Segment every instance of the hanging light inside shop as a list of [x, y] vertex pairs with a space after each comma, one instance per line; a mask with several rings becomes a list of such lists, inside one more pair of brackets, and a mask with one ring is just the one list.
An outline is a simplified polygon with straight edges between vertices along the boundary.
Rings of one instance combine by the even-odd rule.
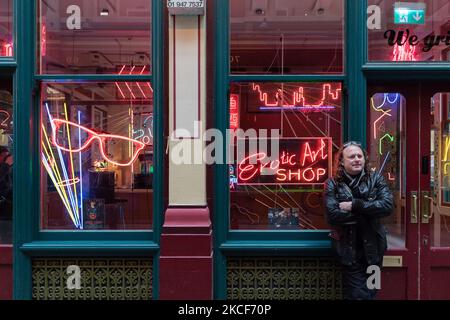
[[100, 16], [108, 16], [109, 14], [109, 10], [107, 8], [103, 8], [100, 13]]

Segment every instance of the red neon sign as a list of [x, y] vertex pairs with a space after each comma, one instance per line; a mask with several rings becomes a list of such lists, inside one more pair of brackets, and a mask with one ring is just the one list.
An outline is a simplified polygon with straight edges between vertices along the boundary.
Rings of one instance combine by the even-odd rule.
[[14, 56], [13, 55], [13, 44], [11, 43], [7, 43], [3, 45], [3, 56], [10, 57]]
[[[154, 92], [149, 82], [142, 83], [136, 81], [134, 82], [115, 82], [119, 94], [119, 98], [126, 99], [138, 99], [136, 98], [142, 99], [142, 98], [146, 99]], [[131, 66], [123, 65], [119, 71], [117, 75], [126, 75], [124, 74], [133, 75], [142, 75], [147, 67], [148, 66]], [[121, 86], [119, 84], [125, 84]]]
[[[291, 97], [284, 98], [283, 90], [279, 87], [277, 90], [274, 97], [269, 102], [269, 93], [262, 90], [260, 85], [253, 83], [252, 86], [252, 90], [258, 93], [260, 102], [262, 102], [265, 107], [286, 107], [288, 108], [301, 107], [305, 109], [318, 108], [323, 107], [325, 102], [331, 98], [331, 100], [338, 100], [340, 96], [341, 89], [340, 87], [333, 89], [330, 83], [326, 83], [322, 85], [322, 96], [318, 102], [319, 103], [314, 104], [306, 101], [305, 94], [305, 88], [302, 86], [297, 87], [292, 93]], [[306, 96], [311, 96], [307, 94]]]
[[400, 46], [396, 43], [393, 49], [393, 57], [392, 61], [416, 61], [415, 55], [416, 47], [415, 45], [411, 45], [407, 39], [407, 37], [405, 33], [403, 36], [402, 43], [404, 40], [404, 45]]
[[231, 94], [230, 97], [230, 129], [238, 129], [239, 127], [239, 95], [235, 94]]
[[283, 138], [279, 140], [279, 155], [277, 159], [270, 160], [266, 152], [259, 152], [251, 154], [246, 153], [245, 158], [237, 165], [237, 184], [242, 185], [300, 185], [323, 184], [329, 177], [331, 173], [331, 154], [332, 142], [330, 137], [318, 138]]
[[[128, 166], [132, 164], [137, 158], [140, 151], [144, 149], [145, 145], [143, 142], [137, 140], [122, 136], [118, 135], [104, 134], [99, 134], [92, 130], [78, 124], [66, 120], [60, 119], [52, 119], [53, 132], [52, 133], [52, 143], [59, 148], [64, 151], [74, 153], [80, 152], [86, 149], [90, 145], [93, 140], [97, 139], [101, 147], [100, 146], [100, 151], [103, 158], [108, 162], [115, 165], [120, 166]], [[129, 161], [119, 162], [113, 160], [107, 155], [105, 139], [112, 139], [126, 141], [134, 144], [135, 148], [133, 155]], [[59, 143], [57, 135], [58, 129], [64, 125], [68, 130], [72, 129], [74, 133], [75, 132], [82, 131], [83, 133], [87, 133], [89, 137], [82, 145], [77, 148], [73, 146], [71, 148], [67, 148]]]
[[46, 26], [47, 25], [43, 24], [41, 30], [41, 54], [42, 56], [46, 56]]

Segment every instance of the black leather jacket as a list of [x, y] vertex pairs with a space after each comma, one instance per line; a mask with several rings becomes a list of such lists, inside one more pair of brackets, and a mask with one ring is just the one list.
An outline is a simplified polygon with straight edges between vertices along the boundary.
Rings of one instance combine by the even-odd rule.
[[[365, 259], [368, 265], [381, 265], [384, 253], [387, 248], [386, 230], [380, 222], [380, 218], [388, 216], [392, 213], [393, 207], [393, 196], [382, 175], [377, 172], [364, 175], [358, 185], [352, 189], [348, 186], [346, 181], [337, 182], [333, 179], [329, 179], [326, 183], [325, 188], [325, 201], [327, 221], [333, 228], [331, 235], [333, 247], [341, 263], [348, 266], [353, 264], [359, 259]], [[352, 212], [340, 210], [339, 202], [352, 201]]]

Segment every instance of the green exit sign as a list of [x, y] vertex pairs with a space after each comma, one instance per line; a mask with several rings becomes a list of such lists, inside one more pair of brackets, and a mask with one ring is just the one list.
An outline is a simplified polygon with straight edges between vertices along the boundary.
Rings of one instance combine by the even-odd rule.
[[394, 5], [394, 24], [418, 24], [422, 25], [425, 24], [426, 4], [418, 2], [419, 3], [397, 2]]

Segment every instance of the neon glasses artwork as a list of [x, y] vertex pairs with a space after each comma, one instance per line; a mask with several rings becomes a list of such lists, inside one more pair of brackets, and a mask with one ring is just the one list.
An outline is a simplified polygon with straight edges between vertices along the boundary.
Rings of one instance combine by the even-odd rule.
[[[117, 135], [98, 133], [79, 124], [67, 120], [59, 119], [52, 119], [51, 121], [54, 129], [52, 133], [52, 143], [63, 151], [74, 153], [80, 152], [88, 148], [95, 139], [100, 143], [100, 152], [104, 160], [114, 165], [121, 166], [130, 166], [136, 159], [145, 146], [143, 142], [123, 136]], [[113, 160], [107, 149], [107, 145], [116, 145], [126, 147], [133, 146], [131, 156], [123, 160]], [[75, 135], [68, 133], [72, 131], [74, 133], [78, 133], [81, 140], [81, 142], [76, 148], [71, 142], [70, 136], [74, 136]]]
[[[131, 166], [145, 146], [143, 142], [127, 137], [119, 135], [100, 133], [81, 125], [82, 112], [78, 110], [78, 123], [69, 121], [66, 102], [63, 106], [65, 119], [53, 118], [50, 112], [48, 104], [45, 103], [48, 119], [51, 126], [51, 132], [47, 132], [46, 126], [42, 123], [42, 163], [71, 220], [77, 229], [84, 229], [83, 223], [84, 209], [83, 203], [87, 192], [83, 191], [83, 168], [101, 157], [107, 162], [117, 166]], [[99, 152], [95, 150], [87, 152], [88, 148], [94, 146], [93, 141], [98, 140]], [[113, 158], [112, 153], [118, 157]]]

